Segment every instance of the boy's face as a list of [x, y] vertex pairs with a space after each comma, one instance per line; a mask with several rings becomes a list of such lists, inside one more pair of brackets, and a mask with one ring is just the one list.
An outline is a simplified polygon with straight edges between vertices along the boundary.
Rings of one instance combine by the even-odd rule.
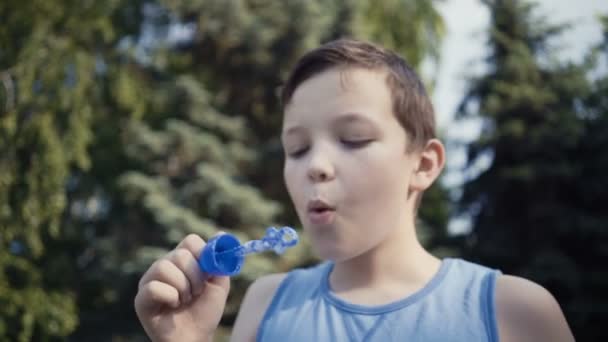
[[406, 133], [393, 114], [391, 92], [387, 85], [385, 72], [355, 68], [341, 71], [335, 67], [309, 79], [298, 87], [285, 110], [282, 134], [281, 138], [285, 152], [284, 176], [287, 188], [302, 224], [310, 236], [313, 247], [321, 258], [337, 261], [350, 259], [366, 252], [390, 238], [397, 227], [413, 219], [414, 212], [406, 210], [411, 177], [419, 161], [417, 153], [406, 153], [407, 145]]

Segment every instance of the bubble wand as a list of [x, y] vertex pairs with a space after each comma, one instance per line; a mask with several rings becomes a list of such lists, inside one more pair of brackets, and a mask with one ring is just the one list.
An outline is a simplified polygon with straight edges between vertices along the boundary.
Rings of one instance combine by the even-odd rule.
[[246, 255], [263, 252], [271, 250], [278, 254], [282, 254], [286, 249], [295, 246], [298, 242], [298, 236], [295, 230], [290, 227], [283, 227], [279, 229], [270, 226], [266, 231], [266, 235], [259, 240], [251, 240], [241, 245], [237, 237], [231, 234], [225, 234], [219, 235], [210, 239], [204, 248], [198, 261], [201, 270], [209, 274], [217, 276], [232, 276], [238, 274], [240, 271]]

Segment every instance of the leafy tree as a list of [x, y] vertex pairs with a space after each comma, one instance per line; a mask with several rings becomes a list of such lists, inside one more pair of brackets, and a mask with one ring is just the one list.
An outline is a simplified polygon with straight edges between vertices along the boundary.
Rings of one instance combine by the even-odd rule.
[[1, 2], [0, 7], [0, 47], [0, 77], [2, 81], [0, 103], [0, 275], [0, 339], [17, 341], [50, 340], [69, 335], [78, 325], [77, 291], [78, 273], [76, 260], [79, 250], [70, 249], [72, 240], [81, 233], [63, 225], [63, 220], [69, 209], [66, 187], [72, 172], [82, 172], [91, 168], [91, 158], [87, 150], [94, 138], [92, 123], [98, 107], [102, 105], [97, 86], [100, 71], [98, 62], [121, 32], [114, 26], [115, 12], [119, 6], [128, 7], [117, 1], [81, 3], [76, 1], [53, 1]]

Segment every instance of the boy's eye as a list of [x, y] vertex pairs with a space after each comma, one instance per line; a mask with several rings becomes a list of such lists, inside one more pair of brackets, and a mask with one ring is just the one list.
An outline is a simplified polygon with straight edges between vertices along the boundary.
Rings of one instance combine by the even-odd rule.
[[345, 139], [340, 139], [341, 143], [346, 146], [350, 148], [360, 148], [365, 146], [372, 142], [372, 139], [351, 139], [353, 140]]
[[298, 158], [302, 156], [307, 152], [308, 148], [309, 147], [302, 147], [304, 148], [295, 149], [292, 151], [288, 153], [288, 156], [292, 158]]

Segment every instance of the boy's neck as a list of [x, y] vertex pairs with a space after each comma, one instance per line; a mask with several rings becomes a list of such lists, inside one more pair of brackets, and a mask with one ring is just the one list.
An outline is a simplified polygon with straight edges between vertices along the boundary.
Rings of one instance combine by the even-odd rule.
[[[332, 291], [348, 300], [362, 304], [382, 304], [377, 302], [389, 302], [399, 299], [424, 287], [438, 271], [441, 261], [423, 248], [416, 237], [414, 222], [397, 228], [383, 243], [357, 257], [344, 261], [336, 262], [329, 279]], [[369, 290], [379, 296], [371, 295]]]

